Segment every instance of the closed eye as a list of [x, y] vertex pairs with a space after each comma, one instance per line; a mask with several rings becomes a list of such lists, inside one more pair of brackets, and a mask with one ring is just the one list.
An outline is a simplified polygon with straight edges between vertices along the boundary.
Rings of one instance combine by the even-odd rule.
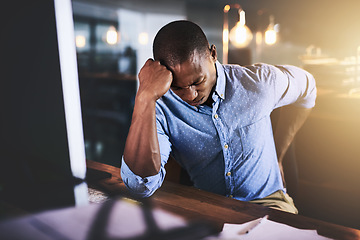
[[201, 84], [205, 82], [206, 81], [206, 77], [202, 78], [196, 82], [195, 82], [190, 85], [186, 87], [171, 86], [171, 88], [173, 91], [177, 91], [185, 89], [189, 89], [192, 86], [196, 86]]
[[204, 76], [204, 78], [197, 82], [193, 83], [193, 85], [198, 85], [202, 84], [205, 80], [206, 79]]

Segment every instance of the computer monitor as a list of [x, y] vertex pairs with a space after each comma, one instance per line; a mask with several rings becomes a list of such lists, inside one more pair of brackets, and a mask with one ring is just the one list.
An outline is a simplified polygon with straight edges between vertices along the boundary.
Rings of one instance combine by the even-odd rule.
[[34, 188], [34, 195], [39, 194], [43, 197], [54, 193], [55, 188], [80, 182], [85, 179], [86, 171], [86, 166], [79, 93], [73, 20], [70, 0], [40, 0], [34, 1], [18, 0], [9, 1], [1, 6], [2, 16], [7, 16], [0, 24], [2, 28], [1, 45], [1, 58], [3, 59], [0, 74], [1, 81], [0, 90], [1, 107], [0, 112], [0, 194], [1, 198], [10, 198], [20, 201], [21, 193], [29, 194], [27, 201], [34, 197], [33, 202], [44, 200], [31, 195], [28, 190]]

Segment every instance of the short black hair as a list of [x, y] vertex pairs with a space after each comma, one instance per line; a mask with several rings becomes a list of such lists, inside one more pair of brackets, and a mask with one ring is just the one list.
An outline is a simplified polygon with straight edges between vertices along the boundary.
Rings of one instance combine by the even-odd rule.
[[184, 20], [180, 20], [169, 23], [160, 29], [155, 38], [153, 44], [153, 50], [154, 60], [160, 61], [163, 64], [167, 66], [174, 66], [182, 63], [188, 60], [194, 52], [194, 50], [201, 54], [209, 50], [209, 44], [207, 39], [204, 33], [200, 27], [196, 24], [190, 21]]

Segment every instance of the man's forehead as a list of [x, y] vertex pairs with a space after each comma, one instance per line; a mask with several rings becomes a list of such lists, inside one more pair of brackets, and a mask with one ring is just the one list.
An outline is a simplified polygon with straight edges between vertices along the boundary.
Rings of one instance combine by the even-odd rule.
[[173, 74], [175, 83], [176, 82], [188, 82], [195, 82], [201, 78], [203, 74], [203, 64], [206, 59], [203, 55], [201, 55], [196, 52], [189, 57], [189, 59], [170, 68]]

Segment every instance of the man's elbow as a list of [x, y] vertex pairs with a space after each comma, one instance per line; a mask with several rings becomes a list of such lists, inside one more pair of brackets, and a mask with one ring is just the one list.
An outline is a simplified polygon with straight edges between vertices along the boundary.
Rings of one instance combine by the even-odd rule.
[[307, 86], [303, 96], [303, 99], [299, 102], [298, 106], [301, 107], [306, 108], [310, 108], [310, 109], [314, 107], [316, 102], [317, 94], [317, 90], [316, 83], [315, 79], [311, 73], [307, 72], [306, 71], [307, 82], [306, 84]]
[[140, 176], [133, 173], [129, 167], [125, 164], [124, 164], [121, 169], [121, 177], [126, 187], [130, 192], [132, 194], [137, 197], [143, 198], [144, 197], [149, 197], [161, 186], [165, 176], [165, 170], [163, 169], [159, 171], [159, 173], [152, 176], [146, 177], [140, 177]]
[[156, 191], [152, 191], [148, 189], [145, 185], [141, 184], [132, 184], [125, 180], [124, 179], [124, 183], [126, 187], [130, 192], [132, 195], [138, 198], [146, 198], [151, 196]]

